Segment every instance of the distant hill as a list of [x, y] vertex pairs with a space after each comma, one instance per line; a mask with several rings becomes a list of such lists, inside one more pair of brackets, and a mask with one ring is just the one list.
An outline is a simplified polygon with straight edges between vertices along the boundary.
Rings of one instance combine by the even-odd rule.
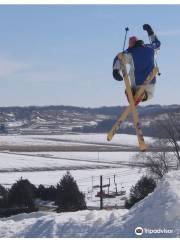
[[[119, 106], [92, 108], [87, 108], [71, 106], [65, 106], [47, 106], [11, 107], [0, 107], [0, 133], [4, 134], [59, 134], [76, 132], [95, 132], [100, 133], [109, 131], [116, 119], [122, 112], [127, 106]], [[154, 127], [158, 121], [163, 119], [166, 113], [175, 114], [180, 118], [180, 105], [147, 105], [149, 106], [138, 107], [144, 134], [150, 136], [155, 136], [156, 134]], [[126, 133], [134, 133], [134, 128], [132, 123], [132, 119], [131, 117], [122, 125], [121, 132]]]

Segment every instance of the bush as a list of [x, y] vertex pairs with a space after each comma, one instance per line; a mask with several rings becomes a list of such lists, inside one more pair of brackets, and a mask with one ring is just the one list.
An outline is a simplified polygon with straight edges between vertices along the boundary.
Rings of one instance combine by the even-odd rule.
[[1, 184], [0, 187], [0, 208], [3, 208], [7, 206], [7, 198], [8, 192]]
[[[8, 208], [0, 209], [0, 218], [3, 217], [9, 217], [13, 215], [16, 215], [22, 213], [28, 213], [32, 212], [29, 208], [25, 207], [14, 207], [12, 208]], [[38, 208], [36, 208], [32, 211], [38, 211]]]
[[130, 198], [125, 201], [125, 207], [129, 209], [130, 208], [136, 203], [145, 198], [149, 193], [153, 192], [156, 186], [156, 183], [154, 179], [146, 176], [144, 176], [134, 185], [136, 186], [132, 186], [130, 190]]
[[7, 134], [8, 132], [6, 128], [5, 124], [1, 124], [0, 127], [0, 134]]
[[73, 211], [82, 210], [87, 208], [86, 206], [85, 197], [83, 193], [81, 192], [80, 191], [76, 182], [69, 172], [67, 172], [63, 177], [60, 182], [57, 186], [57, 195], [55, 203], [58, 207], [57, 212], [69, 211]]
[[26, 207], [30, 210], [33, 211], [35, 208], [34, 202], [36, 187], [32, 184], [26, 179], [22, 179], [22, 178], [15, 183], [14, 183], [9, 191], [8, 198], [8, 205], [11, 207]]
[[55, 201], [57, 192], [57, 189], [53, 186], [51, 186], [47, 188], [45, 187], [41, 184], [37, 189], [36, 193], [36, 197], [46, 201], [47, 200], [51, 201]]

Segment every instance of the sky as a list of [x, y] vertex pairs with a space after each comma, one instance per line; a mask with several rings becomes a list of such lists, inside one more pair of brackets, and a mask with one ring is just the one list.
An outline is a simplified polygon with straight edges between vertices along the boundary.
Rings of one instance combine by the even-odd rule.
[[42, 106], [47, 105], [69, 105], [85, 107], [115, 106], [128, 104], [124, 92], [125, 87], [123, 82], [118, 82], [113, 79], [112, 74], [112, 63], [114, 58], [117, 53], [122, 51], [125, 31], [125, 27], [129, 27], [128, 37], [134, 35], [148, 43], [147, 33], [141, 28], [144, 23], [150, 23], [161, 42], [161, 48], [157, 55], [157, 61], [160, 69], [161, 75], [157, 80], [155, 97], [146, 104], [160, 104], [164, 105], [173, 104], [179, 104], [180, 94], [180, 67], [179, 63], [180, 53], [180, 5], [0, 5], [0, 106], [21, 106], [38, 105]]

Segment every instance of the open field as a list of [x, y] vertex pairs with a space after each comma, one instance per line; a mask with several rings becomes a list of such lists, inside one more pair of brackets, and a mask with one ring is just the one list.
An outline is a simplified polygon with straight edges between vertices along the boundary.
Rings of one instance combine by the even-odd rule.
[[[134, 135], [116, 134], [111, 142], [108, 142], [106, 138], [108, 136], [105, 134], [63, 134], [61, 135], [8, 135], [0, 136], [0, 151], [4, 151], [27, 152], [50, 152], [54, 151], [67, 152], [75, 152], [73, 151], [82, 152], [128, 152], [126, 151], [134, 152], [139, 152], [137, 137]], [[148, 146], [148, 151], [158, 151], [160, 150], [155, 148], [150, 144], [153, 142], [153, 138], [145, 137], [145, 140]], [[166, 151], [170, 151], [167, 148]]]

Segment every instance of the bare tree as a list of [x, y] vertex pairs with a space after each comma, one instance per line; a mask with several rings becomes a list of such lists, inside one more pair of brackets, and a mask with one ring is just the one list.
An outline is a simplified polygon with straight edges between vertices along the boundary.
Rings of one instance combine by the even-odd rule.
[[169, 170], [170, 169], [172, 169], [175, 164], [175, 160], [172, 153], [171, 153], [167, 151], [165, 146], [167, 146], [167, 140], [165, 139], [160, 139], [156, 141], [151, 145], [155, 148], [153, 149], [159, 149], [151, 152], [142, 153], [142, 152], [135, 155], [135, 158], [140, 162], [142, 167], [145, 167], [149, 175], [153, 176], [158, 179], [163, 177]]
[[177, 168], [179, 168], [180, 166], [180, 145], [178, 141], [179, 139], [180, 141], [180, 127], [179, 116], [175, 113], [167, 113], [163, 120], [159, 121], [157, 125], [157, 129], [159, 133], [159, 137], [167, 140], [167, 142], [169, 145], [170, 149], [174, 154], [177, 161]]
[[161, 178], [171, 169], [179, 169], [180, 167], [180, 120], [179, 122], [180, 115], [177, 113], [171, 112], [170, 114], [170, 112], [166, 114], [161, 116], [161, 119], [156, 120], [156, 129], [158, 137], [157, 140], [152, 143], [150, 147], [151, 151], [152, 152], [141, 153], [137, 154], [134, 156], [140, 167], [145, 167], [150, 175], [154, 175], [156, 179], [157, 178]]
[[136, 159], [141, 162], [141, 166], [145, 167], [150, 175], [153, 175], [158, 178], [162, 178], [170, 169], [176, 169], [180, 168], [180, 143], [178, 142], [180, 139], [180, 125], [179, 118], [178, 114], [174, 113], [167, 113], [163, 118], [158, 120], [156, 126], [156, 130], [159, 136], [156, 141], [153, 142], [151, 146], [152, 152], [142, 153], [139, 154], [135, 156]]

